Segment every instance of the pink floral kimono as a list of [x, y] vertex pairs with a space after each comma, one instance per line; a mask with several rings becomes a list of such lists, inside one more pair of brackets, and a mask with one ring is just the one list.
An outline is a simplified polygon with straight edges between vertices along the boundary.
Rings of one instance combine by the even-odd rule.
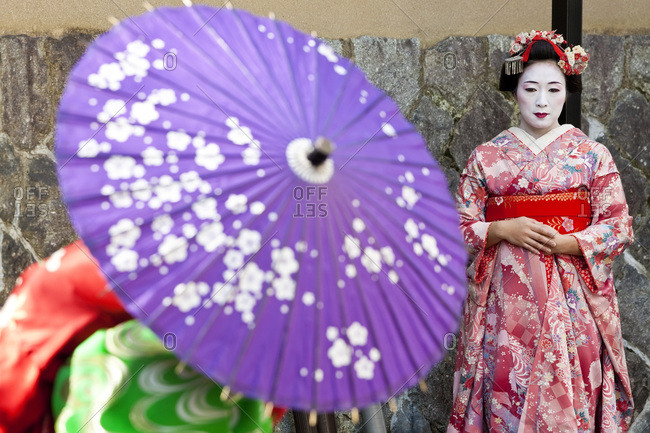
[[[471, 258], [468, 273], [469, 294], [464, 306], [454, 378], [454, 401], [448, 432], [625, 432], [630, 424], [633, 406], [612, 272], [612, 262], [633, 239], [631, 222], [619, 174], [610, 153], [605, 146], [590, 139], [580, 130], [570, 125], [562, 125], [536, 140], [518, 128], [510, 128], [474, 150], [461, 176], [457, 197], [462, 232]], [[533, 195], [562, 192], [579, 187], [587, 187], [591, 204], [592, 222], [586, 229], [571, 233], [578, 241], [583, 256], [535, 254], [504, 241], [485, 249], [489, 222], [485, 221], [486, 202], [490, 196]]]

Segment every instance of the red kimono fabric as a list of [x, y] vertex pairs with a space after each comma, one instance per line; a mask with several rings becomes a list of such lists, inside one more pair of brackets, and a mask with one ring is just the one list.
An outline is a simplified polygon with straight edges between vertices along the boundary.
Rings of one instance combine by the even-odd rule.
[[52, 431], [51, 408], [51, 397], [53, 380], [59, 368], [72, 352], [75, 347], [98, 329], [110, 327], [130, 318], [108, 286], [98, 266], [83, 242], [76, 242], [56, 252], [44, 262], [36, 263], [27, 268], [19, 278], [17, 284], [0, 313], [0, 397], [0, 433], [47, 432]]

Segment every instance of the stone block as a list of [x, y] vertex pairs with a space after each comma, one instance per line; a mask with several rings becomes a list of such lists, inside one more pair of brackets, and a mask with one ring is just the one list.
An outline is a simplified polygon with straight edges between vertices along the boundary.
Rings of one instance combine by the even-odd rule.
[[646, 211], [645, 207], [650, 199], [650, 180], [645, 176], [643, 172], [631, 164], [629, 160], [622, 155], [614, 144], [606, 137], [599, 141], [606, 146], [612, 155], [620, 175], [624, 190], [626, 199], [632, 216], [640, 216]]
[[3, 272], [2, 285], [4, 290], [0, 290], [0, 306], [2, 306], [8, 296], [11, 292], [19, 275], [31, 264], [36, 260], [23, 245], [9, 233], [0, 230], [1, 263]]
[[24, 237], [34, 249], [38, 256], [43, 258], [48, 256], [60, 248], [77, 239], [77, 235], [71, 225], [65, 205], [62, 203], [55, 170], [54, 162], [46, 155], [34, 155], [29, 161], [27, 169], [27, 181], [20, 191], [21, 197], [17, 205], [18, 219], [18, 225]]
[[[650, 372], [646, 363], [638, 354], [628, 348], [625, 352], [626, 360], [630, 377], [630, 383], [632, 391], [632, 395], [635, 406], [633, 411], [633, 415], [631, 427], [635, 427], [642, 423], [644, 418], [648, 419], [648, 414], [642, 414], [644, 411], [645, 402], [648, 401], [650, 378]], [[646, 433], [647, 430], [640, 430]]]
[[623, 77], [624, 57], [623, 37], [599, 35], [584, 35], [582, 45], [590, 55], [588, 67], [582, 75], [583, 84], [582, 105], [591, 113], [599, 117], [605, 117], [609, 110], [611, 102], [621, 85]]
[[513, 103], [506, 99], [503, 93], [486, 84], [476, 88], [476, 95], [470, 102], [468, 110], [455, 125], [453, 132], [453, 136], [450, 152], [459, 168], [464, 168], [471, 153], [478, 145], [495, 137], [499, 132], [510, 127], [510, 122], [513, 112]]
[[650, 97], [650, 35], [634, 35], [626, 37], [626, 43], [627, 47], [626, 54], [626, 61], [628, 77], [632, 82], [634, 87], [642, 89], [646, 97]]
[[403, 113], [408, 113], [410, 109], [416, 100], [420, 86], [418, 82], [420, 70], [420, 44], [418, 39], [399, 40], [390, 38], [378, 38], [365, 36], [351, 40], [354, 52], [355, 63], [364, 71], [369, 81], [379, 88], [385, 91], [389, 96], [395, 100]]
[[12, 224], [15, 213], [15, 196], [23, 184], [23, 177], [22, 162], [19, 154], [9, 141], [7, 134], [0, 132], [0, 154], [3, 156], [0, 159], [0, 178], [2, 187], [0, 189], [0, 217], [5, 223]]
[[279, 423], [274, 428], [273, 433], [295, 433], [295, 427], [291, 410], [288, 410], [283, 417]]
[[633, 216], [633, 227], [635, 240], [627, 249], [640, 263], [647, 268], [650, 267], [650, 215], [644, 214]]
[[44, 54], [39, 38], [22, 36], [7, 36], [0, 38], [0, 86], [1, 102], [0, 129], [9, 135], [9, 141], [18, 149], [24, 151], [31, 151], [49, 135], [54, 130], [54, 101], [50, 98], [47, 90], [48, 82], [48, 70], [43, 58]]
[[637, 259], [627, 250], [623, 257], [616, 260], [614, 268], [615, 283], [617, 292], [623, 337], [628, 342], [646, 353], [650, 353], [650, 313], [650, 302], [640, 302], [640, 300], [648, 300], [650, 296], [650, 282], [647, 277], [632, 265], [632, 259]]
[[397, 399], [397, 410], [390, 420], [390, 429], [391, 433], [431, 433], [431, 429], [427, 421], [422, 414], [416, 404], [411, 399], [408, 392], [406, 392]]
[[615, 101], [613, 110], [607, 128], [609, 133], [617, 144], [630, 155], [635, 164], [648, 175], [650, 175], [650, 143], [646, 132], [650, 131], [650, 105], [647, 99], [641, 93], [636, 90], [624, 89]]
[[634, 418], [631, 426], [627, 433], [646, 433], [650, 431], [650, 401], [646, 401], [646, 403], [641, 413]]
[[489, 66], [490, 75], [493, 82], [498, 83], [500, 78], [501, 69], [505, 59], [509, 57], [509, 52], [511, 44], [514, 40], [514, 37], [512, 37], [495, 34], [493, 35], [488, 35], [487, 38], [488, 42]]
[[331, 46], [336, 53], [340, 56], [344, 57], [343, 50], [343, 40], [339, 39], [318, 38], [321, 40]]
[[433, 89], [452, 105], [454, 117], [473, 101], [477, 96], [478, 88], [489, 77], [488, 58], [488, 42], [486, 38], [478, 37], [450, 37], [425, 50], [424, 59], [424, 84]]
[[439, 160], [443, 153], [444, 149], [450, 140], [453, 124], [453, 120], [449, 112], [438, 106], [430, 96], [424, 96], [419, 102], [418, 106], [414, 110], [410, 120], [426, 140], [428, 149], [435, 158]]
[[455, 336], [447, 342], [452, 343], [448, 352], [442, 360], [435, 366], [430, 371], [425, 381], [427, 386], [427, 391], [423, 392], [420, 388], [416, 387], [412, 389], [410, 397], [412, 401], [416, 404], [420, 412], [427, 421], [433, 433], [445, 432], [448, 425], [453, 403], [453, 378], [456, 355], [456, 349], [455, 345], [457, 336]]
[[355, 425], [352, 421], [351, 415], [350, 411], [340, 411], [336, 413], [336, 419], [337, 433], [355, 433], [357, 429], [356, 429]]
[[[47, 91], [54, 110], [54, 122], [56, 119], [56, 110], [68, 79], [70, 71], [83, 54], [88, 45], [93, 41], [95, 35], [85, 34], [74, 34], [67, 35], [59, 39], [50, 37], [44, 38], [43, 43], [43, 62], [47, 65], [48, 73]], [[54, 141], [52, 138], [44, 143], [50, 150], [54, 151]]]

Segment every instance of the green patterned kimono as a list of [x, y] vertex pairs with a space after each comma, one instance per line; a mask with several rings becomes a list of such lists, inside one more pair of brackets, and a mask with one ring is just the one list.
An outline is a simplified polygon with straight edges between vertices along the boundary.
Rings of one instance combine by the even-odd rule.
[[165, 349], [153, 332], [133, 320], [110, 329], [97, 331], [74, 351], [70, 365], [60, 369], [56, 378], [53, 402], [53, 412], [56, 418], [55, 428], [57, 432], [104, 432], [127, 433], [133, 432], [178, 433], [230, 432], [239, 433], [272, 432], [272, 419], [263, 415], [264, 407], [262, 402], [239, 397], [233, 397], [224, 402], [220, 400], [221, 387], [189, 367], [177, 372], [178, 361], [172, 352]]

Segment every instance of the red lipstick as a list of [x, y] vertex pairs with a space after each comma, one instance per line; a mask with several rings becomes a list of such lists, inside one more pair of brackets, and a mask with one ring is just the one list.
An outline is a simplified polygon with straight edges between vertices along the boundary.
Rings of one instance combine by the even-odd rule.
[[549, 113], [533, 113], [539, 118], [545, 118], [548, 114]]

